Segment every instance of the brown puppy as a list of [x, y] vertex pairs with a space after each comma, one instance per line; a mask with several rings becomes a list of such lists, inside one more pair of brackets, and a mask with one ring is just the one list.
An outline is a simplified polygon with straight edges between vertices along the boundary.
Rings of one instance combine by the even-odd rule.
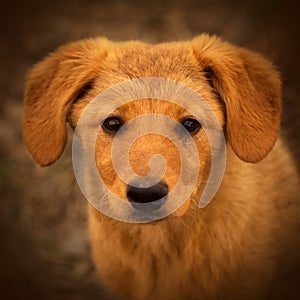
[[[197, 205], [208, 177], [211, 166], [211, 150], [207, 135], [200, 125], [203, 120], [198, 120], [178, 103], [157, 99], [140, 99], [122, 104], [99, 125], [95, 147], [95, 160], [98, 171], [106, 185], [113, 193], [125, 201], [138, 197], [140, 202], [151, 197], [155, 200], [149, 189], [141, 196], [131, 195], [127, 184], [116, 175], [111, 158], [112, 142], [120, 126], [141, 115], [158, 114], [167, 116], [180, 123], [190, 132], [201, 162], [196, 185], [192, 193], [181, 206], [164, 219], [142, 224], [125, 223], [108, 217], [89, 204], [89, 215], [93, 257], [103, 283], [112, 294], [122, 299], [257, 299], [276, 296], [278, 292], [285, 293], [283, 278], [288, 279], [297, 260], [299, 221], [299, 178], [290, 155], [278, 134], [281, 108], [281, 82], [278, 74], [270, 63], [259, 55], [206, 35], [202, 35], [191, 41], [153, 45], [137, 42], [113, 43], [104, 38], [84, 40], [70, 44], [59, 49], [33, 68], [29, 75], [26, 88], [24, 120], [24, 140], [34, 159], [42, 166], [47, 166], [55, 162], [64, 150], [67, 136], [66, 121], [75, 129], [78, 121], [84, 110], [97, 95], [114, 85], [133, 78], [156, 77], [170, 79], [184, 84], [200, 94], [213, 110], [224, 131], [227, 143], [227, 164], [222, 184], [211, 202], [201, 210]], [[177, 149], [168, 138], [151, 132], [136, 140], [130, 149], [129, 162], [134, 172], [142, 177], [149, 173], [148, 161], [153, 154], [159, 153], [166, 159], [167, 168], [161, 181], [168, 188], [165, 193], [160, 185], [159, 198], [173, 190], [180, 175], [181, 167], [180, 157]]]

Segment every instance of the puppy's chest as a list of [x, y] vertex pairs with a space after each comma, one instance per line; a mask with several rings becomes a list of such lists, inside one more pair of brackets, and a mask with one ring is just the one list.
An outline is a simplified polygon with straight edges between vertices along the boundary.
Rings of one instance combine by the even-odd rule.
[[173, 281], [192, 274], [196, 272], [199, 267], [203, 262], [203, 254], [195, 242], [193, 242], [193, 237], [188, 235], [184, 236], [169, 231], [155, 230], [138, 231], [138, 234], [127, 232], [120, 235], [118, 239], [114, 239], [114, 243], [113, 247], [121, 250], [117, 253], [109, 253], [107, 254], [115, 256], [114, 261], [122, 261], [122, 265], [126, 266], [127, 269], [131, 269], [132, 273], [140, 279], [148, 280], [152, 277], [154, 281], [167, 276], [169, 281]]

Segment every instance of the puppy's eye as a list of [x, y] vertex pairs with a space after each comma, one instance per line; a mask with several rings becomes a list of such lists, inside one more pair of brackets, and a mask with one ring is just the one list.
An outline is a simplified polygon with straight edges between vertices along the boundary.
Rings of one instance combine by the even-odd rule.
[[121, 120], [117, 117], [109, 117], [103, 121], [102, 126], [102, 127], [106, 132], [111, 133], [116, 133], [121, 127], [123, 125]]
[[190, 118], [184, 120], [183, 119], [182, 124], [189, 133], [194, 134], [198, 132], [201, 127], [201, 125], [197, 120]]

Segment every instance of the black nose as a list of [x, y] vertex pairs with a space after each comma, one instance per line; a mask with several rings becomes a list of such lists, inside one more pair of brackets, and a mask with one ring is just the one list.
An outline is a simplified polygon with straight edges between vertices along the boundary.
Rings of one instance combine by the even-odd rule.
[[[168, 193], [168, 185], [164, 182], [160, 182], [148, 188], [142, 188], [131, 185], [127, 185], [127, 197], [130, 202], [132, 202], [132, 204], [135, 208], [135, 203], [150, 203], [165, 197]], [[156, 205], [158, 209], [160, 205]], [[162, 204], [162, 202], [159, 203]]]

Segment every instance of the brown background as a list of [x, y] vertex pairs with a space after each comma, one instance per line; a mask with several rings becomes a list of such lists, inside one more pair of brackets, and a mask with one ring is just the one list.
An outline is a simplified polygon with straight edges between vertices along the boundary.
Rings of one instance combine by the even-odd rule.
[[54, 0], [50, 1], [2, 1], [0, 21], [1, 44], [0, 49], [0, 195], [0, 299], [107, 299], [96, 282], [93, 268], [89, 256], [88, 237], [85, 230], [86, 218], [86, 203], [77, 186], [72, 171], [69, 145], [60, 161], [53, 166], [43, 169], [35, 165], [22, 143], [22, 133], [21, 129], [23, 88], [26, 74], [31, 65], [61, 44], [81, 38], [103, 35], [115, 40], [139, 39], [149, 42], [157, 42], [190, 38], [203, 32], [214, 33], [233, 43], [260, 52], [274, 61], [283, 75], [284, 122], [283, 127], [289, 129], [289, 138], [293, 141], [299, 141], [299, 88], [300, 20], [296, 1], [277, 0], [229, 1], [198, 0], [188, 1], [164, 0], [147, 2], [137, 1]]

